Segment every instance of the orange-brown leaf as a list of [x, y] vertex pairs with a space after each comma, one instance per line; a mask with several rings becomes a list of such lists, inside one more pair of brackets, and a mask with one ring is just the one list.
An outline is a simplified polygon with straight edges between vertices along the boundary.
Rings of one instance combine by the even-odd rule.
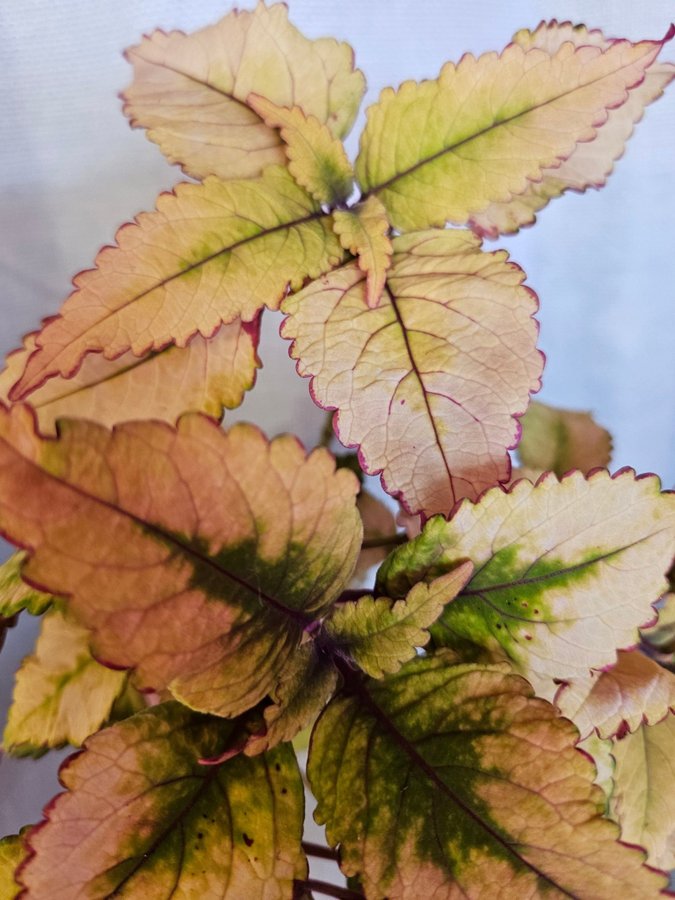
[[94, 632], [92, 646], [97, 658], [120, 668], [134, 668], [137, 687], [157, 690], [168, 689], [194, 708], [230, 716], [256, 705], [274, 686], [278, 676], [301, 642], [304, 625], [327, 610], [351, 574], [361, 542], [361, 524], [354, 504], [358, 483], [352, 472], [336, 471], [333, 458], [323, 449], [306, 456], [296, 439], [286, 435], [269, 442], [253, 426], [237, 425], [226, 434], [210, 419], [196, 413], [182, 417], [176, 430], [159, 422], [126, 423], [111, 432], [90, 422], [62, 420], [59, 440], [45, 440], [35, 433], [31, 411], [20, 405], [0, 414], [0, 529], [33, 553], [24, 572], [31, 581], [68, 597], [80, 621]]

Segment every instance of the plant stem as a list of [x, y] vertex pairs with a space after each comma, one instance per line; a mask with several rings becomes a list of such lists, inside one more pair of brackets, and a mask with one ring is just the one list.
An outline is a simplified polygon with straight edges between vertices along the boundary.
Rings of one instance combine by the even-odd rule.
[[364, 895], [348, 888], [335, 885], [315, 879], [310, 878], [300, 882], [296, 881], [295, 883], [322, 894], [342, 900], [364, 900]]
[[333, 411], [329, 411], [325, 417], [324, 424], [322, 429], [318, 446], [326, 448], [329, 447], [334, 436], [333, 424]]
[[408, 542], [408, 536], [404, 533], [399, 533], [393, 535], [367, 539], [362, 542], [362, 550], [384, 547], [400, 545]]
[[336, 861], [338, 861], [338, 855], [336, 851], [326, 846], [307, 841], [303, 841], [302, 846], [306, 854], [320, 858]]

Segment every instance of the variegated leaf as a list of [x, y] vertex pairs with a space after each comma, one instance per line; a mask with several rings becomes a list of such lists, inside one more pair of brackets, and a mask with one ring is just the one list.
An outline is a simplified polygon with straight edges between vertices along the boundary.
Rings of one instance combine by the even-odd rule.
[[317, 651], [314, 641], [308, 641], [300, 646], [283, 672], [271, 696], [272, 703], [264, 708], [264, 730], [254, 734], [247, 740], [244, 750], [247, 755], [254, 755], [275, 746], [282, 741], [289, 741], [314, 722], [334, 692], [337, 684], [338, 672], [328, 657]]
[[66, 790], [47, 807], [45, 820], [30, 833], [29, 842], [33, 855], [18, 876], [26, 889], [22, 897], [56, 900], [119, 896], [161, 900], [170, 896], [216, 900], [226, 897], [260, 900], [291, 898], [293, 879], [306, 876], [306, 861], [300, 845], [303, 819], [303, 786], [291, 746], [287, 745], [253, 759], [239, 755], [219, 766], [201, 766], [200, 758], [217, 755], [232, 735], [234, 725], [192, 712], [174, 701], [145, 711], [88, 739], [84, 752], [70, 758], [59, 773]]
[[342, 138], [350, 130], [366, 87], [362, 72], [354, 69], [353, 50], [346, 44], [331, 39], [309, 40], [288, 22], [287, 6], [280, 3], [267, 7], [261, 2], [252, 12], [235, 10], [217, 23], [191, 34], [156, 31], [126, 53], [134, 68], [134, 83], [124, 92], [125, 110], [133, 126], [147, 128], [149, 138], [155, 142], [170, 161], [180, 163], [185, 172], [198, 178], [214, 174], [224, 179], [255, 177], [267, 166], [286, 162], [279, 134], [261, 120], [247, 100], [253, 92], [282, 107], [296, 106], [326, 125], [332, 134]]
[[400, 669], [403, 664], [415, 656], [417, 648], [422, 648], [428, 643], [430, 635], [427, 629], [438, 619], [447, 603], [451, 602], [469, 579], [473, 569], [471, 562], [466, 562], [428, 584], [422, 582], [414, 586], [403, 600], [393, 601], [386, 597], [363, 596], [355, 602], [347, 602], [333, 608], [324, 624], [327, 634], [340, 649], [351, 657], [360, 669], [373, 678], [381, 678]]
[[[642, 117], [646, 107], [660, 97], [675, 75], [674, 64], [654, 61], [646, 70], [644, 80], [630, 89], [627, 101], [615, 109], [608, 109], [606, 122], [598, 127], [596, 139], [578, 143], [568, 158], [559, 164], [543, 170], [537, 180], [528, 184], [522, 192], [508, 201], [492, 203], [482, 212], [471, 218], [470, 225], [478, 234], [495, 238], [499, 234], [511, 233], [535, 221], [536, 215], [550, 200], [570, 189], [581, 193], [590, 187], [599, 188], [605, 184], [635, 127]], [[611, 48], [613, 41], [606, 39], [599, 31], [554, 21], [541, 23], [535, 31], [521, 30], [514, 36], [514, 42], [526, 50], [538, 48], [552, 55], [556, 54], [565, 42], [571, 42], [575, 47], [593, 46], [605, 51]]]
[[366, 301], [369, 307], [374, 307], [379, 304], [385, 285], [393, 251], [392, 241], [389, 236], [390, 226], [385, 208], [376, 196], [370, 196], [351, 210], [336, 210], [333, 216], [335, 230], [343, 247], [358, 257], [359, 268], [366, 274]]
[[127, 673], [108, 669], [94, 660], [89, 650], [89, 632], [56, 608], [45, 615], [34, 653], [25, 659], [17, 673], [13, 696], [3, 737], [3, 749], [15, 756], [39, 756], [48, 749], [70, 744], [78, 746], [109, 719], [114, 703], [126, 688]]
[[612, 442], [610, 433], [596, 423], [590, 413], [553, 407], [533, 400], [521, 421], [522, 434], [518, 449], [518, 454], [524, 466], [534, 470], [555, 472], [560, 477], [572, 469], [578, 469], [585, 474], [593, 468], [608, 466], [611, 460]]
[[252, 93], [247, 101], [269, 127], [278, 129], [284, 142], [289, 170], [298, 184], [302, 186], [320, 203], [331, 206], [347, 201], [353, 189], [354, 174], [342, 143], [332, 135], [328, 127], [312, 116], [308, 116], [297, 106], [290, 108], [279, 106], [264, 98]]
[[26, 849], [21, 834], [15, 834], [0, 838], [0, 899], [5, 900], [17, 900], [21, 889], [15, 878], [15, 871], [24, 860], [26, 856]]
[[[179, 415], [187, 411], [200, 411], [220, 419], [224, 408], [233, 408], [241, 404], [245, 391], [253, 386], [260, 363], [257, 354], [260, 327], [258, 318], [250, 323], [234, 322], [221, 326], [213, 337], [205, 338], [197, 333], [184, 348], [173, 345], [137, 358], [131, 350], [110, 361], [101, 353], [87, 354], [77, 374], [70, 378], [53, 377], [29, 395], [30, 402], [36, 411], [41, 430], [45, 433], [55, 433], [55, 420], [65, 417], [83, 417], [109, 426], [130, 419], [155, 418], [174, 423]], [[19, 380], [31, 355], [36, 349], [35, 333], [25, 337], [23, 349], [13, 352], [7, 359], [7, 366], [0, 376], [0, 399], [6, 402], [13, 385]]]
[[24, 610], [35, 616], [43, 614], [52, 604], [53, 598], [51, 594], [44, 593], [26, 583], [21, 576], [22, 568], [27, 555], [20, 551], [15, 553], [0, 566], [0, 617], [9, 618]]
[[604, 469], [586, 479], [578, 472], [558, 481], [552, 474], [535, 485], [521, 480], [507, 493], [498, 488], [486, 493], [476, 505], [465, 500], [449, 523], [439, 517], [429, 521], [419, 537], [392, 552], [378, 574], [378, 589], [390, 597], [404, 596], [416, 581], [431, 579], [467, 559], [474, 563], [475, 574], [434, 626], [434, 640], [455, 646], [457, 641], [468, 641], [491, 652], [505, 653], [541, 696], [553, 698], [556, 681], [584, 678], [590, 670], [615, 664], [617, 650], [633, 646], [638, 641], [638, 628], [654, 618], [653, 604], [663, 592], [666, 573], [675, 550], [675, 493], [660, 493], [660, 482], [654, 475], [637, 478], [631, 470], [623, 470], [612, 478]]
[[324, 449], [307, 456], [297, 440], [287, 435], [268, 442], [254, 426], [238, 425], [225, 434], [214, 421], [198, 414], [183, 416], [175, 429], [158, 422], [126, 423], [111, 432], [90, 422], [62, 420], [59, 440], [44, 440], [34, 433], [31, 412], [19, 405], [0, 415], [0, 527], [6, 535], [33, 548], [26, 576], [67, 598], [81, 622], [93, 631], [92, 648], [97, 658], [116, 667], [134, 668], [137, 688], [170, 691], [193, 708], [231, 716], [255, 706], [271, 689], [300, 644], [306, 623], [325, 613], [350, 576], [361, 544], [361, 524], [354, 504], [359, 482], [349, 471], [336, 472], [334, 460]]
[[360, 446], [361, 462], [370, 474], [382, 473], [382, 485], [412, 512], [448, 514], [459, 498], [476, 495], [510, 476], [510, 462], [506, 449], [514, 445], [519, 431], [515, 417], [526, 408], [529, 392], [538, 389], [543, 357], [536, 349], [535, 296], [523, 284], [523, 271], [507, 261], [506, 253], [482, 253], [479, 240], [465, 231], [428, 231], [394, 238], [394, 257], [380, 306], [371, 310], [366, 302], [366, 277], [356, 263], [350, 263], [320, 279], [285, 301], [282, 335], [293, 340], [291, 351], [301, 375], [311, 376], [312, 398], [324, 408], [338, 408], [335, 430], [345, 446]]
[[675, 710], [675, 675], [636, 650], [631, 652], [619, 651], [616, 665], [609, 669], [601, 671], [592, 671], [584, 678], [580, 678], [562, 687], [554, 700], [562, 713], [576, 724], [583, 739], [595, 729], [601, 738], [608, 738], [620, 733], [636, 731], [643, 723], [651, 725], [666, 717], [669, 711]]
[[448, 221], [463, 224], [495, 202], [507, 201], [541, 179], [545, 171], [571, 156], [579, 142], [592, 141], [612, 110], [625, 104], [629, 89], [639, 85], [660, 51], [663, 41], [614, 41], [608, 49], [564, 43], [553, 55], [537, 48], [527, 50], [513, 42], [499, 55], [490, 52], [477, 59], [467, 53], [458, 65], [447, 63], [436, 81], [404, 82], [396, 93], [388, 87], [370, 109], [356, 165], [357, 177], [365, 192], [380, 197], [395, 227], [404, 231], [444, 225]]
[[614, 788], [610, 812], [620, 825], [623, 840], [645, 846], [650, 864], [667, 870], [675, 868], [675, 753], [675, 714], [671, 713], [658, 724], [646, 725], [614, 742], [612, 751], [615, 761]]
[[643, 852], [618, 843], [618, 826], [604, 818], [604, 794], [594, 784], [592, 763], [575, 749], [577, 730], [547, 703], [533, 698], [528, 683], [498, 667], [454, 665], [442, 653], [409, 662], [399, 673], [380, 682], [365, 681], [332, 701], [319, 719], [312, 740], [307, 774], [318, 802], [315, 818], [326, 825], [330, 846], [339, 844], [342, 872], [360, 877], [366, 896], [411, 900], [422, 897], [452, 900], [462, 897], [533, 897], [653, 898], [666, 883], [665, 877], [643, 866]]
[[106, 359], [115, 359], [128, 351], [139, 357], [173, 343], [183, 348], [196, 333], [210, 338], [222, 323], [255, 320], [262, 306], [277, 309], [289, 285], [298, 289], [306, 276], [313, 277], [339, 263], [344, 254], [332, 229], [330, 218], [284, 169], [274, 167], [257, 180], [226, 182], [211, 177], [202, 184], [181, 184], [172, 193], [160, 195], [155, 212], [141, 214], [134, 223], [122, 227], [117, 234], [117, 246], [104, 248], [96, 258], [96, 268], [80, 274], [75, 280], [76, 289], [66, 301], [59, 316], [49, 320], [35, 338], [37, 347], [27, 362], [25, 371], [10, 393], [12, 401], [25, 397], [54, 375], [72, 376], [88, 352], [101, 351]]

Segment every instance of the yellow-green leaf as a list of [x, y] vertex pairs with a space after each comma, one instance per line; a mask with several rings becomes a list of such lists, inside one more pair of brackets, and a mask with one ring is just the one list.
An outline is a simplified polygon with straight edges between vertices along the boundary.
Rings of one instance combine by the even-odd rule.
[[614, 742], [612, 752], [615, 760], [614, 789], [611, 805], [612, 816], [620, 823], [623, 840], [643, 846], [648, 850], [648, 862], [665, 870], [675, 868], [675, 749], [675, 714], [671, 714], [655, 725], [646, 725]]
[[389, 235], [390, 225], [385, 208], [376, 196], [370, 196], [351, 210], [337, 210], [334, 214], [334, 228], [340, 239], [342, 246], [358, 257], [359, 268], [366, 274], [366, 302], [370, 308], [378, 305], [386, 282], [387, 272], [391, 264], [393, 248]]
[[300, 845], [304, 807], [302, 783], [293, 751], [288, 744], [253, 759], [239, 755], [219, 766], [201, 766], [200, 758], [217, 756], [232, 734], [233, 725], [191, 712], [174, 702], [145, 711], [88, 739], [84, 752], [70, 758], [60, 772], [66, 790], [46, 809], [46, 819], [29, 836], [33, 855], [19, 875], [28, 897], [68, 900], [77, 897], [128, 897], [161, 900], [171, 896], [203, 900], [292, 898], [292, 880], [306, 876], [306, 861]]
[[521, 421], [522, 435], [517, 451], [524, 466], [541, 471], [554, 471], [559, 477], [572, 469], [578, 469], [585, 474], [593, 468], [608, 466], [611, 460], [612, 442], [610, 433], [596, 423], [590, 413], [556, 408], [533, 400]]
[[60, 313], [35, 336], [37, 349], [30, 357], [22, 377], [10, 392], [11, 400], [21, 399], [57, 373], [67, 378], [75, 373], [87, 353], [100, 350], [107, 359], [114, 359], [130, 350], [138, 357], [173, 343], [183, 348], [194, 334], [211, 337], [222, 323], [255, 320], [262, 306], [277, 309], [289, 286], [299, 288], [306, 277], [315, 277], [339, 263], [344, 253], [332, 229], [330, 218], [284, 169], [274, 167], [257, 180], [226, 182], [211, 177], [201, 184], [181, 184], [172, 193], [159, 195], [156, 212], [140, 214], [135, 223], [124, 226], [117, 233], [117, 246], [104, 248], [96, 258], [96, 268], [79, 274], [74, 282], [76, 289], [66, 301]]
[[15, 878], [15, 871], [26, 857], [26, 850], [24, 842], [20, 834], [4, 836], [0, 841], [0, 899], [5, 900], [15, 900], [18, 896], [21, 889]]
[[519, 431], [515, 417], [526, 408], [530, 391], [538, 389], [543, 357], [536, 348], [535, 297], [523, 284], [523, 271], [508, 261], [506, 252], [482, 253], [479, 239], [464, 231], [427, 231], [395, 238], [392, 264], [380, 305], [370, 309], [366, 299], [366, 277], [354, 261], [334, 271], [285, 301], [282, 336], [294, 340], [291, 349], [301, 375], [310, 376], [313, 400], [326, 409], [338, 408], [335, 431], [346, 446], [359, 446], [362, 464], [370, 474], [382, 473], [382, 485], [412, 512], [448, 514], [460, 497], [476, 495], [510, 476], [510, 462], [506, 448], [513, 447]]
[[462, 224], [493, 203], [507, 201], [541, 178], [543, 172], [568, 158], [580, 141], [591, 141], [612, 110], [627, 102], [627, 90], [640, 84], [662, 47], [662, 41], [614, 41], [608, 49], [564, 43], [554, 55], [537, 48], [526, 50], [514, 42], [499, 55], [490, 52], [477, 59], [467, 53], [457, 65], [447, 62], [436, 81], [404, 82], [396, 93], [388, 87], [370, 109], [356, 164], [357, 177], [365, 192], [379, 196], [397, 230], [411, 230], [443, 225], [448, 221]]
[[404, 599], [393, 601], [386, 597], [375, 598], [367, 595], [354, 602], [348, 602], [334, 607], [325, 623], [326, 630], [331, 639], [369, 676], [379, 678], [398, 671], [403, 664], [414, 657], [417, 649], [426, 646], [430, 636], [427, 629], [437, 620], [446, 604], [452, 600], [469, 579], [474, 567], [469, 561], [428, 584], [422, 582], [414, 586]]
[[[41, 431], [54, 434], [56, 420], [65, 417], [82, 417], [107, 425], [127, 420], [151, 417], [174, 423], [178, 416], [187, 411], [200, 411], [220, 419], [224, 408], [234, 408], [242, 402], [245, 391], [253, 386], [260, 362], [257, 355], [260, 323], [257, 319], [250, 323], [234, 322], [221, 326], [213, 337], [205, 338], [197, 333], [184, 348], [173, 345], [137, 358], [130, 350], [111, 361], [101, 353], [88, 354], [73, 378], [54, 377], [30, 393], [30, 402], [36, 411]], [[24, 341], [24, 347], [9, 355], [6, 367], [0, 376], [0, 399], [6, 401], [13, 386], [20, 378], [31, 355], [36, 349], [35, 334], [29, 334]]]
[[134, 83], [124, 92], [125, 110], [133, 126], [147, 128], [149, 138], [156, 143], [171, 162], [180, 163], [185, 172], [198, 178], [213, 174], [225, 179], [258, 176], [267, 165], [285, 163], [284, 149], [278, 133], [261, 119], [247, 101], [253, 92], [282, 107], [296, 106], [322, 123], [337, 137], [344, 137], [351, 128], [365, 90], [365, 78], [355, 67], [351, 46], [331, 39], [307, 40], [289, 21], [285, 3], [267, 7], [261, 2], [253, 11], [233, 11], [219, 22], [191, 34], [156, 31], [126, 53], [134, 68]]
[[378, 589], [392, 598], [402, 596], [419, 580], [430, 580], [467, 559], [474, 563], [475, 574], [434, 626], [434, 640], [454, 646], [457, 641], [469, 641], [489, 651], [505, 652], [523, 675], [532, 682], [539, 696], [552, 697], [558, 681], [584, 678], [590, 670], [615, 664], [617, 650], [636, 645], [639, 627], [654, 619], [653, 603], [661, 596], [675, 547], [675, 493], [662, 493], [656, 476], [635, 477], [633, 470], [623, 470], [613, 477], [599, 469], [587, 479], [577, 472], [559, 481], [551, 474], [536, 485], [521, 480], [507, 493], [498, 488], [486, 493], [476, 505], [465, 500], [449, 523], [439, 517], [429, 521], [418, 538], [392, 552], [378, 574]]
[[665, 884], [664, 876], [642, 866], [643, 853], [618, 843], [618, 826], [602, 817], [605, 796], [593, 783], [594, 771], [589, 759], [575, 749], [577, 730], [547, 703], [533, 698], [528, 683], [496, 666], [452, 665], [443, 653], [409, 662], [398, 674], [379, 682], [356, 683], [330, 703], [315, 726], [307, 771], [318, 804], [315, 818], [326, 825], [329, 845], [340, 844], [341, 868], [346, 875], [358, 875], [367, 896], [404, 900], [469, 897], [532, 898], [536, 897], [653, 898]]
[[17, 756], [40, 755], [50, 748], [60, 747], [67, 743], [77, 746], [109, 719], [114, 702], [126, 688], [127, 674], [104, 667], [94, 660], [89, 649], [89, 632], [56, 608], [45, 615], [34, 653], [25, 659], [17, 672], [14, 692], [3, 737], [5, 751]]
[[243, 752], [253, 755], [273, 747], [282, 741], [291, 741], [305, 728], [313, 723], [335, 691], [338, 674], [330, 659], [318, 652], [314, 643], [308, 641], [296, 651], [271, 694], [272, 703], [264, 709], [264, 731], [253, 735], [247, 742]]
[[607, 738], [626, 731], [634, 732], [644, 723], [651, 725], [666, 717], [669, 711], [675, 710], [675, 675], [636, 650], [629, 652], [619, 650], [617, 664], [608, 670], [594, 671], [562, 687], [555, 700], [563, 715], [571, 719], [578, 726], [582, 739], [596, 729], [601, 738]]
[[[608, 109], [606, 121], [597, 127], [597, 135], [594, 140], [579, 142], [568, 158], [557, 165], [543, 170], [539, 180], [529, 183], [521, 193], [506, 202], [490, 204], [485, 210], [471, 218], [470, 225], [478, 234], [495, 237], [500, 233], [511, 233], [535, 221], [536, 215], [549, 201], [569, 190], [583, 192], [590, 187], [599, 188], [605, 184], [635, 127], [642, 117], [646, 107], [660, 97], [675, 75], [675, 65], [655, 61], [646, 70], [644, 80], [630, 89], [627, 101], [615, 109]], [[527, 50], [538, 48], [552, 55], [557, 53], [566, 41], [578, 47], [591, 45], [605, 51], [612, 47], [612, 41], [607, 39], [598, 30], [589, 30], [584, 26], [553, 21], [541, 23], [535, 31], [523, 29], [514, 36], [514, 42]]]
[[0, 617], [11, 618], [24, 609], [32, 615], [40, 615], [48, 609], [53, 600], [52, 595], [40, 591], [26, 583], [21, 576], [22, 568], [27, 555], [21, 551], [15, 553], [0, 566]]
[[297, 106], [290, 108], [279, 106], [266, 98], [253, 94], [247, 99], [249, 104], [270, 128], [278, 129], [284, 142], [289, 170], [297, 182], [303, 187], [320, 203], [332, 206], [347, 200], [353, 189], [353, 170], [341, 141], [333, 136], [328, 127], [313, 116], [308, 116]]
[[166, 688], [192, 707], [231, 716], [253, 707], [273, 689], [280, 674], [300, 644], [306, 624], [325, 613], [350, 576], [360, 547], [362, 527], [354, 503], [359, 484], [351, 472], [337, 471], [329, 452], [318, 449], [308, 456], [295, 438], [285, 435], [270, 442], [253, 426], [237, 425], [225, 434], [212, 419], [194, 413], [181, 418], [176, 429], [159, 422], [126, 423], [110, 431], [90, 422], [62, 420], [57, 441], [36, 436], [29, 408], [16, 406], [0, 415], [0, 527], [9, 537], [33, 548], [26, 576], [67, 597], [80, 622], [93, 631], [92, 648], [97, 659], [120, 668], [134, 668], [136, 687], [160, 691]]
[[602, 789], [606, 799], [606, 806], [605, 813], [609, 815], [609, 803], [613, 790], [614, 759], [612, 755], [613, 741], [609, 739], [602, 739], [594, 732], [577, 744], [577, 748], [588, 755], [593, 761], [596, 767], [595, 783]]

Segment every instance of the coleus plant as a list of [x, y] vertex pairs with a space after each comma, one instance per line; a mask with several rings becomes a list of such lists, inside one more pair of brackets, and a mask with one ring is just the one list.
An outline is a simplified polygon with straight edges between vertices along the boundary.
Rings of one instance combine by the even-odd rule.
[[[189, 36], [157, 31], [127, 53], [135, 71], [124, 111], [190, 178], [119, 232], [62, 307], [9, 358], [0, 382], [0, 528], [21, 550], [2, 568], [2, 629], [22, 611], [45, 616], [35, 652], [20, 668], [3, 741], [6, 752], [34, 756], [67, 743], [85, 747], [61, 768], [64, 791], [48, 805], [42, 822], [0, 842], [0, 891], [3, 897], [281, 898], [286, 897], [652, 897], [664, 892], [675, 857], [674, 605], [666, 577], [675, 553], [675, 495], [662, 492], [657, 477], [609, 471], [610, 439], [587, 415], [532, 404], [525, 415], [519, 471], [512, 472], [509, 451], [518, 443], [530, 394], [538, 389], [544, 359], [536, 347], [536, 298], [504, 251], [484, 251], [480, 238], [515, 232], [564, 192], [602, 185], [636, 123], [675, 75], [675, 67], [657, 60], [664, 40], [633, 43], [555, 20], [518, 33], [504, 51], [445, 65], [437, 79], [385, 90], [371, 108], [353, 167], [341, 143], [354, 121], [366, 84], [346, 43], [306, 39], [289, 23], [285, 6], [260, 4]], [[284, 312], [283, 336], [318, 405], [335, 412], [335, 435], [358, 455], [336, 460], [324, 446], [309, 453], [290, 435], [269, 440], [251, 424], [223, 430], [218, 421], [255, 383], [260, 318], [265, 308]], [[310, 731], [307, 774], [328, 845], [303, 844], [304, 786], [292, 741]], [[359, 465], [402, 504], [406, 535], [350, 471]], [[308, 874], [307, 852], [338, 859], [349, 886], [329, 885]], [[353, 574], [381, 561], [372, 591], [353, 587]]]

